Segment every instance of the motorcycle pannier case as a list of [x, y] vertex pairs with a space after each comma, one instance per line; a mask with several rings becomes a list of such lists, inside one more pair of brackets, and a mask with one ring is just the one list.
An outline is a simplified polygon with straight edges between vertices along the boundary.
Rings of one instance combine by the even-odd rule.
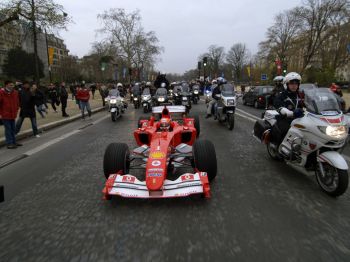
[[265, 131], [271, 128], [270, 124], [264, 120], [261, 119], [256, 121], [254, 127], [254, 136], [261, 140], [262, 140], [262, 137]]

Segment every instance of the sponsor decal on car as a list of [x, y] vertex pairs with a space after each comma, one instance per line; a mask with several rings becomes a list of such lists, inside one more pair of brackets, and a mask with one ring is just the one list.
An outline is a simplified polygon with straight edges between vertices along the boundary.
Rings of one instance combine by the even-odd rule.
[[158, 172], [162, 173], [164, 170], [161, 168], [152, 168], [147, 170], [150, 172]]
[[135, 182], [135, 177], [129, 176], [123, 176], [122, 182], [126, 182], [133, 183]]
[[160, 151], [155, 151], [157, 152], [153, 152], [150, 154], [150, 158], [156, 159], [160, 159], [165, 158], [165, 154], [164, 153]]
[[149, 173], [148, 176], [151, 177], [160, 177], [163, 175], [159, 173]]
[[155, 167], [157, 167], [161, 165], [161, 162], [157, 160], [153, 160], [155, 161], [152, 161], [151, 165]]
[[194, 180], [194, 175], [190, 174], [186, 175], [182, 175], [181, 177], [181, 180], [184, 181]]

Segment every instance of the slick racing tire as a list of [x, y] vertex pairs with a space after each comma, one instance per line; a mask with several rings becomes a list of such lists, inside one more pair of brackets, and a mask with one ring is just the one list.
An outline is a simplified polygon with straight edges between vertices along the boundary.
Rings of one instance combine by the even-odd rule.
[[200, 120], [198, 115], [196, 115], [192, 118], [194, 118], [194, 127], [195, 127], [197, 132], [196, 136], [198, 137], [200, 134]]
[[141, 122], [141, 120], [149, 120], [149, 118], [144, 116], [140, 116], [142, 117], [139, 117], [137, 124], [137, 128], [141, 128], [142, 127]]
[[127, 173], [129, 169], [130, 163], [130, 154], [129, 149], [127, 144], [123, 143], [113, 143], [109, 144], [105, 151], [103, 163], [104, 174], [106, 179], [112, 174], [116, 174], [118, 172], [122, 171], [123, 175]]
[[215, 148], [213, 144], [208, 140], [203, 140], [199, 139], [201, 140], [196, 140], [193, 146], [194, 167], [199, 171], [202, 172], [206, 172], [208, 177], [209, 181], [211, 181], [216, 177], [217, 173], [217, 162]]
[[326, 174], [323, 178], [318, 166], [316, 170], [315, 169], [316, 180], [322, 191], [329, 195], [333, 197], [337, 197], [345, 193], [348, 187], [348, 171], [346, 170], [338, 169], [326, 163], [322, 163], [323, 167], [324, 170]]

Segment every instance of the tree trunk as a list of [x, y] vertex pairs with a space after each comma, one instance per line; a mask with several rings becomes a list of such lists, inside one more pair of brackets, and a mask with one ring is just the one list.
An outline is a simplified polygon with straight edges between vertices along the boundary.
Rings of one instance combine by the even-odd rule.
[[40, 86], [40, 81], [38, 57], [37, 42], [36, 22], [35, 19], [35, 5], [34, 0], [32, 0], [32, 15], [33, 33], [33, 38], [34, 50], [35, 68], [35, 79], [34, 79], [38, 87]]

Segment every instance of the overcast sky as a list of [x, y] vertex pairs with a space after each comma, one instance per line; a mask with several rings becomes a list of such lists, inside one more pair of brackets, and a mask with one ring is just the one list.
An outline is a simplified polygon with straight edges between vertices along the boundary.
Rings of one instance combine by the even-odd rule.
[[274, 15], [283, 10], [291, 8], [300, 4], [301, 0], [224, 0], [103, 0], [55, 0], [62, 5], [75, 22], [68, 26], [68, 31], [63, 31], [59, 34], [64, 39], [71, 54], [81, 57], [90, 51], [92, 43], [97, 40], [96, 30], [102, 26], [96, 15], [111, 8], [124, 8], [129, 12], [139, 8], [142, 18], [142, 23], [145, 30], [155, 32], [165, 50], [160, 57], [157, 68], [168, 73], [182, 73], [189, 69], [196, 68], [198, 56], [206, 51], [209, 45], [214, 44], [225, 47], [226, 52], [234, 43], [241, 42], [246, 43], [252, 53], [257, 51], [259, 42], [264, 40], [266, 29], [272, 24]]

